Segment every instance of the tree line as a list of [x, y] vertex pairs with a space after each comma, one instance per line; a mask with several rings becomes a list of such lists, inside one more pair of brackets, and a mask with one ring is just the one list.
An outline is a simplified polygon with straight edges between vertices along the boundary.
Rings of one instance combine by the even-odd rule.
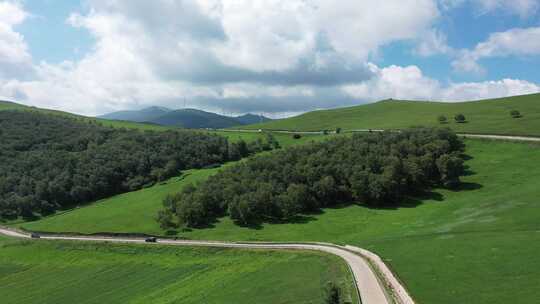
[[241, 141], [231, 143], [224, 137], [201, 132], [189, 131], [168, 131], [160, 132], [113, 128], [103, 126], [97, 122], [64, 116], [22, 111], [0, 111], [0, 218], [33, 217], [52, 213], [58, 209], [107, 197], [123, 192], [136, 190], [179, 174], [181, 170], [206, 167], [232, 160], [237, 160], [258, 151], [270, 150], [280, 146], [270, 134], [263, 139], [248, 143]]
[[464, 148], [463, 142], [450, 129], [414, 128], [397, 133], [387, 132], [367, 134], [357, 134], [350, 137], [339, 137], [323, 142], [300, 146], [253, 158], [221, 171], [200, 184], [186, 186], [177, 194], [168, 196], [163, 202], [164, 208], [159, 212], [158, 219], [163, 228], [192, 227], [203, 227], [221, 216], [228, 215], [239, 225], [251, 225], [266, 221], [288, 221], [300, 214], [346, 202], [356, 202], [375, 207], [399, 205], [407, 196], [423, 192], [434, 186], [456, 187], [464, 170], [461, 154]]

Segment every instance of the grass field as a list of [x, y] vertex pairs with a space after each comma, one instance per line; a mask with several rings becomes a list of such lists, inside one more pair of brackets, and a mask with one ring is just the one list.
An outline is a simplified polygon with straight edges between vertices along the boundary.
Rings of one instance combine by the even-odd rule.
[[132, 245], [42, 241], [17, 240], [0, 237], [0, 292], [3, 304], [49, 303], [61, 304], [66, 303], [192, 303], [196, 304], [205, 303], [268, 303], [323, 303], [324, 285], [331, 280], [341, 285], [347, 297], [357, 304], [357, 298], [351, 276], [345, 263], [336, 257], [314, 252], [237, 250], [225, 249], [172, 247], [149, 245]]
[[[320, 214], [308, 215], [291, 224], [264, 225], [258, 229], [238, 227], [225, 218], [220, 220], [213, 228], [179, 232], [180, 236], [193, 239], [230, 240], [323, 241], [358, 245], [380, 253], [397, 272], [420, 303], [506, 303], [518, 294], [522, 297], [519, 303], [533, 303], [540, 295], [540, 276], [538, 272], [540, 244], [540, 204], [538, 200], [540, 173], [540, 146], [531, 144], [472, 140], [467, 140], [469, 175], [464, 178], [464, 187], [459, 192], [438, 189], [425, 198], [413, 201], [411, 206], [390, 210], [370, 209], [359, 206], [329, 209]], [[161, 199], [139, 199], [142, 195], [133, 194], [132, 202], [117, 200], [84, 208], [69, 213], [22, 225], [26, 229], [49, 231], [98, 232], [141, 232], [153, 234], [164, 234], [155, 223], [147, 222], [161, 205]], [[108, 215], [116, 213], [120, 216], [114, 219]]]
[[[430, 126], [442, 126], [437, 120], [438, 115], [445, 115], [448, 119], [448, 123], [443, 125], [460, 132], [540, 136], [540, 94], [512, 97], [500, 99], [455, 103], [408, 101], [384, 101], [376, 103], [346, 108], [310, 112], [296, 117], [248, 126], [244, 128], [259, 129], [302, 130], [307, 131], [312, 130], [333, 129], [340, 127], [346, 130], [357, 129], [396, 129], [419, 125]], [[454, 123], [453, 116], [461, 112], [466, 116], [468, 123]], [[524, 117], [515, 119], [510, 116], [510, 110], [519, 110]]]

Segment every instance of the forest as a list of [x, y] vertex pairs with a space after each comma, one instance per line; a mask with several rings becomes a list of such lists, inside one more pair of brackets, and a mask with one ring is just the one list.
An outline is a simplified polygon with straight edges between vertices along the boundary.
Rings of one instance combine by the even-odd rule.
[[464, 144], [450, 129], [414, 128], [398, 132], [388, 132], [337, 137], [320, 143], [313, 143], [251, 158], [221, 171], [200, 184], [186, 186], [177, 194], [168, 196], [163, 202], [164, 208], [158, 213], [158, 220], [163, 229], [207, 226], [219, 217], [227, 215], [239, 225], [255, 225], [264, 222], [276, 222], [289, 221], [298, 215], [317, 211], [321, 208], [355, 202], [376, 208], [398, 206], [409, 196], [421, 194], [436, 186], [452, 188], [458, 186], [464, 171], [463, 158]]
[[237, 160], [258, 151], [270, 150], [280, 146], [270, 134], [263, 139], [248, 143], [241, 141], [231, 143], [224, 137], [201, 132], [176, 130], [163, 132], [143, 131], [104, 127], [98, 122], [72, 117], [27, 111], [1, 111], [0, 116], [0, 218], [11, 219], [21, 216], [29, 218], [52, 213], [57, 210], [111, 196], [120, 193], [139, 189], [179, 174], [182, 170], [212, 166], [231, 160]]

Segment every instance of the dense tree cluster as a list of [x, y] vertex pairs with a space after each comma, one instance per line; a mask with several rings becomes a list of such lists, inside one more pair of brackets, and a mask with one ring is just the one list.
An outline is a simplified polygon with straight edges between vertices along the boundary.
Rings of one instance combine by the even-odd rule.
[[219, 217], [228, 214], [237, 224], [250, 225], [265, 221], [280, 221], [290, 219], [297, 215], [340, 203], [353, 201], [376, 207], [387, 205], [398, 205], [406, 196], [424, 191], [436, 185], [451, 187], [457, 185], [464, 170], [461, 156], [464, 146], [461, 140], [449, 129], [434, 129], [416, 128], [397, 133], [385, 132], [335, 138], [321, 143], [315, 143], [253, 158], [222, 171], [197, 186], [185, 186], [180, 193], [164, 199], [164, 208], [158, 215], [163, 228], [188, 226], [193, 227], [204, 226]]
[[229, 143], [225, 137], [198, 132], [186, 131], [175, 131], [159, 132], [118, 129], [102, 126], [98, 123], [57, 115], [48, 115], [35, 112], [1, 111], [0, 116], [0, 218], [29, 217], [51, 213], [57, 209], [106, 197], [123, 192], [138, 189], [178, 174], [183, 169], [200, 168], [230, 160], [236, 160], [258, 151], [272, 149], [280, 145], [270, 136], [248, 144], [244, 142]]

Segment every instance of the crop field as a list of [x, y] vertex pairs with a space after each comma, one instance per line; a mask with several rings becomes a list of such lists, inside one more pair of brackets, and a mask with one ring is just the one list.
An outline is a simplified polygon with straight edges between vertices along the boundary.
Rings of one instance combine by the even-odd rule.
[[[449, 127], [459, 132], [465, 132], [491, 134], [520, 135], [540, 136], [540, 94], [534, 94], [500, 99], [455, 103], [390, 100], [359, 106], [337, 109], [310, 112], [299, 116], [245, 127], [255, 129], [306, 130], [304, 131], [328, 129], [332, 130], [340, 126], [343, 130], [361, 129], [400, 129], [418, 125], [429, 126], [440, 126]], [[467, 123], [455, 123], [454, 116], [459, 113], [464, 113]], [[517, 110], [522, 114], [522, 118], [512, 118], [509, 112], [513, 110]], [[444, 124], [439, 123], [437, 119], [440, 114], [447, 117], [448, 121]]]
[[[517, 293], [524, 296], [524, 303], [532, 302], [539, 297], [540, 277], [533, 266], [539, 264], [540, 236], [540, 206], [538, 202], [538, 184], [540, 174], [540, 145], [480, 140], [466, 140], [468, 175], [463, 178], [464, 186], [458, 191], [437, 189], [423, 198], [411, 198], [409, 205], [396, 209], [371, 209], [360, 206], [326, 209], [322, 213], [306, 215], [289, 224], [266, 224], [255, 229], [236, 226], [228, 219], [222, 219], [211, 228], [173, 232], [184, 238], [213, 240], [322, 241], [362, 246], [381, 254], [403, 280], [420, 303], [505, 303]], [[66, 231], [87, 233], [102, 232], [137, 232], [153, 234], [165, 234], [153, 220], [149, 206], [160, 207], [161, 199], [143, 199], [142, 195], [133, 195], [133, 203], [115, 201], [93, 205], [39, 221], [21, 225], [26, 229], [42, 231]], [[138, 208], [137, 204], [145, 204], [145, 208]], [[200, 179], [209, 172], [201, 172]], [[150, 188], [141, 191], [154, 191]]]
[[65, 303], [198, 303], [268, 303], [323, 303], [325, 284], [330, 281], [340, 284], [347, 298], [354, 303], [358, 302], [352, 279], [346, 264], [336, 257], [314, 252], [237, 250], [229, 249], [175, 247], [154, 245], [134, 245], [63, 242], [19, 240], [0, 237], [0, 292], [3, 304], [50, 303], [60, 304]]

